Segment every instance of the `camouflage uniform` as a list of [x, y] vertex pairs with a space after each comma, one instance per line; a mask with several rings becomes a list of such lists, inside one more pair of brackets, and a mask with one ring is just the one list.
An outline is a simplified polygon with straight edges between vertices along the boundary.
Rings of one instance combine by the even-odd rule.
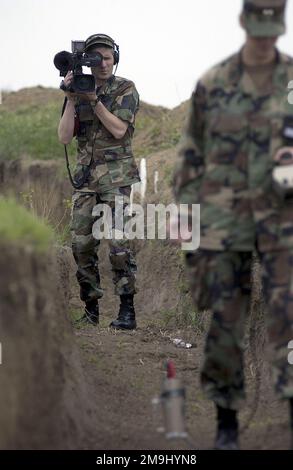
[[[92, 104], [79, 99], [75, 105], [76, 113], [78, 153], [74, 180], [78, 182], [87, 175], [86, 181], [82, 188], [74, 192], [72, 200], [72, 246], [74, 257], [78, 266], [77, 276], [80, 286], [81, 300], [88, 301], [101, 298], [103, 293], [100, 283], [98, 267], [98, 249], [100, 241], [93, 237], [92, 230], [93, 225], [97, 218], [92, 216], [92, 208], [99, 203], [107, 203], [111, 208], [114, 216], [115, 208], [115, 196], [124, 196], [124, 205], [129, 204], [129, 198], [132, 184], [140, 181], [138, 170], [132, 153], [131, 142], [135, 126], [135, 117], [139, 104], [139, 96], [133, 82], [113, 75], [100, 90], [98, 95], [105, 106], [112, 114], [129, 123], [125, 136], [120, 139], [115, 139], [94, 113]], [[110, 240], [110, 259], [112, 267], [116, 295], [132, 294], [136, 293], [135, 282], [136, 264], [134, 256], [130, 248], [128, 239]]]
[[179, 153], [180, 161], [174, 179], [176, 200], [182, 203], [199, 203], [201, 207], [201, 241], [199, 250], [186, 255], [192, 279], [192, 290], [196, 304], [201, 308], [210, 308], [213, 312], [213, 318], [206, 344], [205, 357], [201, 378], [203, 387], [208, 397], [221, 407], [237, 410], [244, 396], [243, 361], [243, 345], [244, 321], [247, 314], [250, 296], [250, 276], [252, 252], [257, 249], [262, 263], [265, 299], [268, 309], [269, 337], [275, 349], [274, 367], [276, 388], [282, 397], [293, 397], [293, 369], [288, 363], [288, 342], [293, 339], [293, 201], [283, 201], [272, 189], [272, 173], [276, 151], [288, 144], [283, 136], [284, 119], [293, 121], [293, 107], [288, 102], [288, 84], [293, 78], [293, 59], [278, 52], [270, 91], [258, 90], [244, 66], [239, 52], [212, 69], [200, 80], [192, 97], [189, 120]]

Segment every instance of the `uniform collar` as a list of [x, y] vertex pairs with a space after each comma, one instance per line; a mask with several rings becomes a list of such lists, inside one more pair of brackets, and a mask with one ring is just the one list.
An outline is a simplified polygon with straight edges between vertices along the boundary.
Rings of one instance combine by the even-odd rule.
[[[231, 85], [239, 87], [239, 84], [245, 93], [252, 94], [260, 95], [261, 94], [257, 89], [252, 80], [245, 71], [243, 61], [242, 59], [243, 47], [239, 52], [232, 57], [229, 64], [228, 79]], [[288, 76], [287, 63], [284, 55], [280, 53], [276, 47], [276, 64], [273, 77], [273, 84], [271, 94], [278, 90], [284, 90], [284, 85], [287, 89], [288, 81]]]
[[98, 97], [99, 96], [104, 95], [108, 93], [115, 81], [115, 75], [111, 75], [104, 84], [98, 87], [97, 86], [96, 92]]

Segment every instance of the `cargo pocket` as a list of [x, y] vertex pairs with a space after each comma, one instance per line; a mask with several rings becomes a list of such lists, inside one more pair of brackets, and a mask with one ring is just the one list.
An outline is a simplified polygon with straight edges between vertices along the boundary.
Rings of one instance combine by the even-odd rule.
[[80, 187], [85, 184], [88, 180], [90, 173], [90, 167], [92, 159], [92, 155], [88, 152], [87, 146], [86, 144], [83, 148], [79, 146], [79, 153], [77, 158], [77, 162], [74, 170], [73, 177], [74, 182]]
[[105, 153], [105, 160], [108, 168], [110, 179], [113, 185], [118, 187], [119, 185], [124, 184], [127, 178], [128, 174], [131, 169], [133, 165], [133, 157], [128, 155], [119, 155], [111, 153]]

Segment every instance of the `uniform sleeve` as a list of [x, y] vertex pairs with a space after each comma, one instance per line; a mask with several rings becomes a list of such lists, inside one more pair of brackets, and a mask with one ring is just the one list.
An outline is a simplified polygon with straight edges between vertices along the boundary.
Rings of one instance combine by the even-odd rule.
[[128, 122], [134, 126], [135, 116], [139, 108], [139, 95], [136, 89], [134, 84], [130, 81], [129, 87], [120, 94], [115, 100], [113, 104], [111, 112], [116, 116], [122, 120]]
[[198, 194], [204, 172], [204, 150], [203, 146], [204, 128], [205, 113], [206, 91], [203, 85], [199, 82], [192, 96], [188, 121], [179, 145], [178, 157], [173, 180], [173, 190], [176, 201], [183, 204], [195, 204], [199, 202]]

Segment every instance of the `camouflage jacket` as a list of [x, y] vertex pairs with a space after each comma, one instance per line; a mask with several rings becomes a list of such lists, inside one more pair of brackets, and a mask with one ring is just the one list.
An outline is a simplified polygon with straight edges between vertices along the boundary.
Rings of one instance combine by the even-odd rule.
[[200, 80], [192, 97], [190, 114], [186, 130], [180, 145], [178, 163], [174, 178], [175, 198], [182, 203], [199, 203], [201, 212], [201, 248], [215, 250], [251, 251], [256, 246], [262, 251], [280, 250], [293, 246], [293, 201], [283, 201], [272, 190], [272, 173], [276, 151], [287, 144], [283, 135], [284, 119], [291, 120], [293, 128], [293, 107], [288, 100], [288, 84], [293, 78], [293, 59], [278, 52], [274, 72], [272, 89], [266, 95], [257, 90], [249, 74], [244, 71], [240, 53], [234, 55], [212, 69]]
[[139, 175], [132, 151], [131, 144], [135, 126], [135, 118], [139, 105], [139, 96], [133, 82], [113, 75], [100, 90], [98, 95], [105, 106], [112, 114], [129, 123], [128, 128], [123, 138], [117, 139], [109, 132], [94, 113], [92, 105], [79, 99], [75, 105], [76, 114], [77, 162], [74, 178], [77, 182], [86, 172], [88, 176], [87, 181], [80, 190], [97, 192], [108, 191], [115, 187], [127, 186], [140, 181]]

